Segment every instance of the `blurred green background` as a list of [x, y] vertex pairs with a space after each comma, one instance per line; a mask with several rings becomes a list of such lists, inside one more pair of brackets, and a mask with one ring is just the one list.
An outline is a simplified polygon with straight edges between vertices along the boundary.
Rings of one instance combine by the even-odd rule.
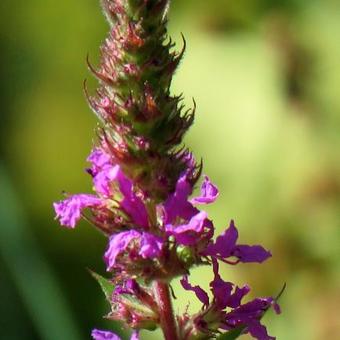
[[[205, 171], [220, 188], [221, 196], [209, 212], [219, 230], [225, 228], [231, 218], [235, 218], [243, 243], [260, 243], [272, 250], [273, 258], [263, 265], [244, 265], [224, 269], [224, 277], [240, 284], [250, 282], [255, 295], [275, 295], [287, 281], [287, 289], [281, 300], [283, 314], [279, 317], [269, 314], [265, 317], [271, 334], [282, 340], [311, 340], [340, 339], [340, 156], [340, 2], [336, 0], [173, 0], [170, 15], [170, 32], [181, 48], [180, 32], [184, 33], [188, 45], [185, 58], [174, 80], [173, 92], [184, 92], [188, 105], [192, 105], [192, 96], [198, 104], [196, 122], [185, 140], [197, 157], [204, 159]], [[82, 92], [83, 78], [91, 78], [85, 66], [86, 53], [94, 61], [98, 60], [99, 45], [108, 29], [96, 0], [2, 0], [0, 6], [1, 81], [0, 212], [0, 339], [87, 340], [92, 327], [112, 327], [102, 317], [108, 310], [100, 290], [85, 268], [92, 268], [104, 274], [104, 266], [101, 259], [105, 244], [105, 239], [83, 221], [74, 231], [62, 229], [54, 219], [52, 202], [61, 198], [61, 191], [88, 192], [91, 187], [90, 180], [83, 170], [94, 136], [95, 119], [88, 108]], [[193, 282], [206, 286], [211, 273], [200, 267], [193, 274]], [[176, 283], [176, 309], [183, 310], [191, 295], [182, 293]], [[160, 336], [144, 332], [143, 339], [156, 339]], [[191, 303], [193, 311], [199, 305]], [[89, 79], [92, 89], [96, 83]]]

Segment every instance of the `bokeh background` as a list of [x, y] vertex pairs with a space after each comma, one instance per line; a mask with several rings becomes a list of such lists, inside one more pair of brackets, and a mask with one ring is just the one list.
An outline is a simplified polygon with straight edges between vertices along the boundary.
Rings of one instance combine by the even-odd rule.
[[[269, 312], [266, 318], [270, 333], [283, 340], [311, 340], [340, 339], [340, 157], [340, 2], [336, 0], [173, 0], [170, 15], [170, 32], [181, 48], [181, 31], [185, 35], [188, 47], [185, 58], [174, 80], [173, 92], [184, 92], [187, 104], [192, 106], [192, 96], [198, 104], [196, 123], [187, 136], [186, 143], [193, 149], [196, 156], [204, 159], [205, 171], [221, 189], [220, 198], [209, 211], [216, 225], [221, 231], [231, 218], [235, 218], [243, 242], [260, 243], [272, 250], [273, 258], [263, 265], [242, 265], [224, 270], [224, 277], [240, 284], [251, 283], [255, 295], [275, 295], [286, 281], [287, 288], [281, 300], [283, 314], [278, 317]], [[90, 268], [105, 273], [101, 257], [106, 244], [104, 238], [84, 222], [72, 231], [61, 228], [55, 220], [51, 202], [62, 198], [61, 191], [88, 192], [91, 187], [90, 180], [83, 170], [94, 136], [95, 119], [88, 108], [82, 92], [83, 78], [89, 78], [90, 88], [96, 86], [85, 66], [86, 53], [95, 62], [98, 58], [98, 48], [108, 29], [96, 0], [0, 0], [1, 81], [0, 160], [0, 339], [88, 340], [91, 327], [117, 327], [119, 334], [124, 334], [121, 328], [101, 318], [108, 310], [99, 288], [85, 268]], [[206, 287], [211, 274], [202, 268], [194, 271], [193, 281]], [[177, 296], [176, 309], [182, 310], [192, 295], [183, 293], [175, 283]], [[160, 335], [144, 332], [143, 339], [160, 339]], [[190, 303], [193, 310], [199, 305]]]

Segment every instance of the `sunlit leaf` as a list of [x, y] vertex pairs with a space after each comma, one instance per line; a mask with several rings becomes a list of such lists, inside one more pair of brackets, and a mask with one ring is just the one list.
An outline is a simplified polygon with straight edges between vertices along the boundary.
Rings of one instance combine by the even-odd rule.
[[110, 300], [113, 292], [114, 291], [114, 287], [113, 283], [109, 280], [98, 274], [90, 270], [91, 275], [94, 277], [99, 284], [101, 288], [107, 299], [108, 300]]
[[240, 326], [240, 327], [234, 329], [228, 332], [221, 334], [218, 338], [217, 336], [217, 340], [233, 340], [238, 338], [242, 333], [244, 329], [244, 326]]

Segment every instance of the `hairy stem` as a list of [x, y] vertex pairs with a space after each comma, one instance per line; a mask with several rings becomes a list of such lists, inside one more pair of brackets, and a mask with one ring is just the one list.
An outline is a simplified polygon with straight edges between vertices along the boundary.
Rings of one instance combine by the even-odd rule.
[[178, 335], [176, 322], [174, 316], [171, 299], [169, 287], [167, 283], [160, 281], [155, 281], [154, 285], [154, 289], [156, 300], [159, 310], [161, 327], [164, 335], [165, 340], [179, 340]]

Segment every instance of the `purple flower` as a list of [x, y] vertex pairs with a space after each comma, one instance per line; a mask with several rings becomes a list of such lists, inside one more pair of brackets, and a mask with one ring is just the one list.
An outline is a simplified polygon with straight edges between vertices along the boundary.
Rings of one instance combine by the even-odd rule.
[[123, 200], [122, 202], [121, 200], [121, 206], [128, 215], [132, 218], [132, 222], [133, 222], [137, 225], [141, 226], [142, 228], [147, 229], [149, 228], [148, 214], [144, 204], [141, 199], [137, 196], [131, 191], [129, 196], [125, 196]]
[[139, 332], [135, 330], [136, 331], [133, 331], [131, 335], [130, 340], [139, 340]]
[[[99, 329], [94, 329], [91, 334], [92, 338], [95, 340], [121, 340], [121, 338], [112, 332], [108, 331], [98, 330]], [[139, 332], [137, 331], [135, 329], [131, 335], [130, 340], [139, 340]]]
[[140, 233], [134, 230], [129, 230], [131, 231], [122, 232], [111, 236], [109, 241], [109, 245], [104, 255], [104, 260], [107, 266], [107, 270], [109, 271], [116, 267], [116, 260], [119, 255], [123, 252], [125, 251], [129, 244], [133, 239], [140, 238]]
[[274, 307], [275, 312], [278, 313], [279, 310], [276, 303], [273, 298], [269, 297], [270, 298], [257, 298], [245, 304], [241, 305], [230, 312], [225, 314], [224, 322], [228, 330], [228, 326], [232, 325], [231, 329], [232, 328], [237, 327], [244, 325], [245, 327], [245, 332], [249, 332], [253, 337], [259, 340], [274, 340], [275, 338], [268, 335], [266, 327], [261, 324], [260, 320], [264, 314], [270, 307]]
[[160, 255], [162, 249], [163, 243], [162, 239], [161, 238], [149, 233], [142, 233], [141, 242], [140, 255], [144, 258], [154, 258]]
[[189, 201], [193, 204], [206, 204], [213, 203], [217, 198], [219, 194], [218, 188], [213, 184], [209, 180], [208, 176], [205, 176], [203, 182], [201, 186], [201, 195], [197, 197], [195, 197]]
[[[207, 239], [212, 238], [213, 230], [213, 226], [210, 220], [208, 220], [206, 212], [200, 211], [192, 205], [195, 204], [204, 204], [213, 202], [218, 197], [218, 189], [212, 184], [206, 175], [201, 188], [201, 195], [194, 198], [190, 201], [188, 199], [192, 192], [192, 185], [188, 182], [186, 172], [177, 181], [175, 192], [168, 197], [163, 206], [164, 213], [163, 220], [167, 234], [175, 236], [176, 241], [180, 244], [190, 246], [197, 244], [201, 239], [204, 234]], [[206, 234], [207, 229], [212, 233], [208, 238]]]
[[218, 236], [215, 242], [209, 244], [207, 248], [202, 252], [202, 255], [206, 255], [214, 257], [223, 261], [228, 262], [226, 258], [232, 257], [236, 257], [238, 260], [238, 262], [256, 262], [260, 263], [271, 257], [271, 253], [265, 250], [262, 246], [256, 245], [252, 246], [244, 245], [238, 245], [236, 244], [238, 237], [238, 232], [234, 224], [234, 221], [232, 220], [228, 229], [223, 232], [220, 236]]
[[129, 254], [128, 248], [132, 245], [132, 250], [135, 255], [137, 248], [137, 253], [143, 259], [153, 259], [160, 255], [162, 248], [163, 244], [162, 240], [158, 237], [152, 234], [145, 232], [141, 233], [135, 230], [129, 230], [111, 236], [109, 241], [109, 245], [104, 255], [104, 260], [107, 266], [107, 270], [110, 271], [118, 266], [117, 259], [120, 255], [124, 253]]
[[105, 331], [96, 329], [93, 329], [91, 335], [94, 340], [121, 340], [121, 338], [115, 334], [109, 331]]
[[189, 223], [177, 226], [174, 226], [170, 224], [166, 225], [165, 229], [168, 235], [173, 235], [178, 243], [184, 245], [193, 245], [198, 242], [200, 234], [203, 234], [205, 227], [210, 225], [207, 220], [207, 212], [201, 211], [190, 219]]
[[[200, 286], [194, 286], [189, 283], [186, 275], [180, 281], [185, 290], [193, 291], [197, 297], [203, 304], [203, 311], [196, 318], [196, 324], [205, 325], [204, 318], [206, 318], [213, 322], [219, 323], [221, 329], [230, 330], [244, 325], [244, 333], [248, 332], [255, 338], [259, 340], [271, 340], [275, 339], [267, 334], [266, 328], [260, 322], [260, 320], [269, 307], [274, 307], [275, 312], [279, 312], [279, 307], [273, 298], [257, 298], [245, 304], [240, 304], [243, 297], [248, 294], [250, 290], [248, 286], [240, 288], [229, 282], [225, 282], [219, 275], [219, 268], [217, 260], [213, 260], [214, 278], [210, 285], [213, 296], [213, 299], [210, 303], [208, 295]], [[231, 310], [228, 312], [225, 310], [228, 306]]]
[[188, 280], [188, 276], [184, 276], [180, 281], [180, 282], [184, 289], [189, 291], [193, 291], [198, 299], [203, 303], [204, 307], [207, 307], [209, 304], [209, 298], [207, 293], [199, 286], [198, 285], [194, 286], [191, 285]]
[[240, 305], [242, 298], [251, 290], [247, 285], [241, 288], [235, 286], [235, 291], [236, 292], [232, 293], [234, 286], [231, 282], [226, 282], [220, 277], [219, 272], [219, 266], [217, 260], [213, 259], [213, 264], [214, 278], [210, 285], [214, 298], [214, 304], [218, 306], [219, 310], [228, 307], [234, 308]]
[[[242, 298], [250, 291], [249, 287], [247, 286], [240, 288], [229, 282], [224, 281], [219, 274], [219, 268], [217, 260], [213, 260], [214, 279], [210, 283], [211, 291], [213, 295], [213, 299], [212, 303], [218, 310], [222, 310], [227, 307], [234, 308], [240, 306]], [[185, 290], [189, 290], [194, 292], [198, 298], [203, 304], [206, 308], [209, 304], [209, 299], [208, 295], [201, 287], [197, 286], [192, 286], [188, 281], [187, 276], [184, 276], [180, 282]]]
[[183, 219], [188, 220], [193, 216], [199, 212], [188, 200], [189, 195], [191, 195], [192, 191], [192, 186], [187, 180], [187, 175], [185, 174], [178, 179], [176, 186], [175, 192], [168, 197], [164, 204], [164, 210], [165, 214], [164, 223], [167, 224], [173, 223], [178, 216]]
[[250, 319], [246, 321], [247, 325], [247, 331], [255, 338], [259, 340], [274, 340], [277, 338], [268, 335], [266, 327], [260, 323], [260, 321], [256, 319]]
[[109, 198], [113, 196], [114, 192], [112, 186], [113, 182], [117, 180], [119, 173], [120, 168], [118, 164], [114, 166], [106, 167], [107, 168], [103, 169], [96, 174], [93, 179], [94, 187], [97, 193]]
[[92, 167], [88, 170], [93, 177], [97, 175], [97, 173], [106, 167], [111, 166], [112, 166], [111, 158], [109, 154], [108, 154], [101, 148], [94, 148], [89, 156], [88, 155], [87, 161], [92, 163]]
[[56, 214], [56, 218], [59, 218], [60, 224], [67, 227], [74, 228], [77, 223], [81, 217], [82, 210], [91, 207], [91, 208], [98, 207], [102, 205], [102, 201], [97, 197], [93, 195], [85, 194], [78, 194], [69, 197], [62, 201], [53, 204]]
[[[133, 189], [133, 185], [132, 181], [125, 176], [121, 169], [119, 165], [109, 166], [97, 173], [93, 180], [96, 192], [104, 196], [105, 197], [112, 198], [120, 193], [124, 198], [120, 201], [120, 205], [128, 215], [132, 218], [133, 222], [140, 226], [144, 228], [148, 228], [148, 215], [144, 204], [141, 198], [136, 195]], [[118, 184], [119, 193], [117, 192], [117, 188], [113, 185]]]
[[[182, 96], [169, 94], [169, 86], [173, 75], [185, 51], [185, 40], [182, 52], [173, 52], [173, 43], [169, 42], [165, 25], [169, 0], [102, 0], [102, 7], [110, 26], [110, 32], [101, 49], [99, 66], [94, 68], [88, 60], [88, 66], [100, 83], [95, 95], [89, 95], [85, 86], [85, 93], [92, 109], [100, 119], [97, 143], [86, 160], [90, 163], [88, 171], [92, 178], [94, 195], [81, 194], [72, 196], [53, 205], [61, 225], [74, 228], [86, 208], [90, 208], [89, 221], [109, 239], [104, 256], [106, 268], [110, 273], [108, 280], [94, 273], [111, 307], [106, 319], [122, 321], [134, 330], [130, 340], [139, 340], [138, 329], [154, 329], [161, 326], [166, 339], [211, 339], [223, 332], [239, 327], [259, 340], [273, 340], [259, 320], [271, 305], [277, 312], [279, 308], [273, 298], [258, 298], [242, 305], [242, 301], [250, 290], [248, 286], [239, 287], [222, 279], [219, 273], [219, 261], [234, 264], [241, 262], [262, 262], [272, 255], [262, 247], [258, 245], [237, 244], [238, 232], [233, 222], [214, 242], [214, 227], [206, 212], [198, 210], [198, 206], [215, 202], [219, 195], [219, 190], [210, 180], [208, 176], [204, 176], [199, 195], [192, 197], [193, 190], [202, 173], [202, 161], [198, 164], [189, 149], [180, 146], [184, 135], [193, 122], [195, 114], [195, 102], [193, 108], [185, 111]], [[186, 275], [180, 281], [185, 290], [192, 291], [203, 304], [202, 310], [191, 317], [187, 310], [182, 317], [175, 316], [172, 310], [169, 293], [170, 281], [180, 275]], [[210, 283], [212, 298], [198, 285], [192, 285], [187, 276], [194, 265], [213, 265], [214, 278]], [[91, 337], [95, 340], [120, 340], [119, 336], [110, 331], [93, 329]], [[159, 79], [154, 83], [155, 73]]]
[[137, 295], [140, 291], [140, 287], [136, 280], [133, 279], [129, 279], [123, 283], [116, 286], [113, 293], [113, 296], [118, 296], [116, 295], [124, 294]]

